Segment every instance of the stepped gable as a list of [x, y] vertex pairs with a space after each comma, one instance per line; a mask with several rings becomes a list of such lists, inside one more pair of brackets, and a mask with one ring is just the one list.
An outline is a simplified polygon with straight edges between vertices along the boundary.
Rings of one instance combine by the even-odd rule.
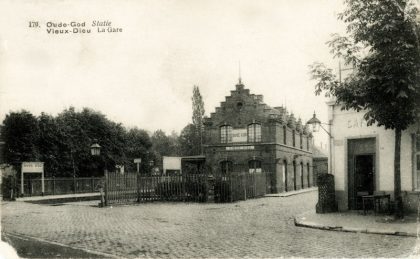
[[[235, 128], [239, 127], [243, 127], [248, 124], [254, 122], [267, 122], [265, 121], [277, 122], [283, 124], [287, 124], [289, 128], [296, 128], [296, 120], [293, 114], [289, 115], [286, 107], [281, 106], [271, 107], [264, 102], [263, 95], [255, 94], [251, 93], [249, 89], [246, 89], [243, 83], [239, 80], [238, 84], [236, 84], [235, 89], [230, 91], [230, 95], [225, 97], [225, 100], [220, 103], [220, 106], [215, 108], [215, 112], [210, 114], [210, 118], [206, 118], [205, 121], [206, 125], [220, 126], [228, 123]], [[304, 132], [304, 127], [300, 119], [300, 124], [298, 120], [299, 131]]]

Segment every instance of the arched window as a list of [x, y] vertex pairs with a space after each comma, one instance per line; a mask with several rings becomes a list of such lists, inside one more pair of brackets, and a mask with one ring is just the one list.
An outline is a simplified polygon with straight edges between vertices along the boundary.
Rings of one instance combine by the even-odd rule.
[[249, 168], [249, 172], [252, 173], [260, 173], [262, 172], [261, 165], [261, 161], [257, 160], [251, 160], [248, 162]]
[[295, 130], [293, 130], [292, 133], [292, 142], [294, 148], [296, 145], [296, 137]]
[[287, 136], [287, 130], [286, 126], [283, 126], [283, 144], [285, 144], [286, 146], [287, 142], [286, 144]]
[[222, 161], [220, 164], [220, 168], [222, 176], [223, 175], [227, 175], [231, 173], [232, 171], [233, 173], [233, 165], [232, 161]]
[[306, 140], [307, 149], [309, 152], [309, 138], [307, 135]]
[[284, 160], [282, 166], [282, 171], [283, 181], [284, 191], [288, 191], [287, 171], [287, 162], [288, 161]]
[[293, 161], [293, 178], [294, 190], [298, 189], [296, 187], [296, 163], [297, 162]]
[[300, 164], [300, 169], [301, 185], [301, 189], [305, 188], [304, 187], [304, 166], [302, 162]]
[[223, 143], [231, 143], [232, 141], [232, 127], [227, 125], [220, 127], [220, 142]]
[[310, 166], [308, 162], [307, 165], [307, 175], [308, 187], [311, 187], [310, 182]]
[[254, 123], [249, 125], [248, 126], [248, 142], [261, 142], [261, 124]]
[[304, 135], [300, 134], [300, 149], [303, 149], [303, 136]]

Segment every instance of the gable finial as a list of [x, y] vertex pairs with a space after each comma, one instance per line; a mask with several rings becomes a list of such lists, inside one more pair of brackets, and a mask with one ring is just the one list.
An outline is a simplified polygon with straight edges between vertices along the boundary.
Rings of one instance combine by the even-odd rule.
[[241, 65], [239, 60], [239, 84], [242, 84], [241, 79]]

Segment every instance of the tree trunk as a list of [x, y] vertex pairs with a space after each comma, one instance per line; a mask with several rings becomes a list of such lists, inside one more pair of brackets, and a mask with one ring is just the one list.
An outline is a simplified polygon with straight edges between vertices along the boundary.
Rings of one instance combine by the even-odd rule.
[[395, 218], [398, 219], [402, 219], [404, 216], [403, 204], [401, 194], [401, 173], [400, 168], [401, 170], [400, 164], [401, 142], [401, 129], [396, 128], [395, 131], [395, 142], [394, 163], [394, 191], [395, 207], [394, 205], [395, 211]]

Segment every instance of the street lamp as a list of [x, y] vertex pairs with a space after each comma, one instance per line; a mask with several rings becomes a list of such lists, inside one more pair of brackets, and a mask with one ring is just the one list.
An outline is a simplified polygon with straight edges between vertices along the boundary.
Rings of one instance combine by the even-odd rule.
[[[307, 125], [311, 126], [313, 132], [318, 132], [320, 127], [321, 128], [322, 128], [329, 137], [329, 148], [328, 167], [328, 173], [331, 174], [332, 174], [332, 141], [333, 137], [330, 132], [331, 132], [331, 128], [332, 124], [330, 123], [322, 123], [316, 116], [315, 110], [313, 116], [309, 121], [308, 119]], [[325, 129], [322, 125], [328, 125], [329, 127], [329, 131]]]
[[[90, 146], [91, 155], [94, 156], [99, 156], [100, 154], [101, 147], [95, 140], [95, 143]], [[100, 207], [104, 207], [106, 204], [105, 205], [105, 200], [103, 187], [102, 185], [99, 189], [100, 192], [101, 202], [99, 205]], [[105, 170], [106, 172], [106, 169]], [[106, 182], [106, 179], [105, 180]]]
[[99, 156], [100, 154], [100, 152], [101, 146], [97, 143], [96, 142], [90, 146], [91, 155], [94, 156]]
[[319, 128], [322, 128], [332, 139], [332, 136], [330, 132], [325, 129], [322, 125], [327, 125], [331, 126], [331, 124], [323, 123], [316, 117], [316, 115], [315, 110], [313, 116], [310, 120], [308, 120], [307, 124], [312, 127], [312, 131], [314, 132], [318, 132], [319, 130]]

